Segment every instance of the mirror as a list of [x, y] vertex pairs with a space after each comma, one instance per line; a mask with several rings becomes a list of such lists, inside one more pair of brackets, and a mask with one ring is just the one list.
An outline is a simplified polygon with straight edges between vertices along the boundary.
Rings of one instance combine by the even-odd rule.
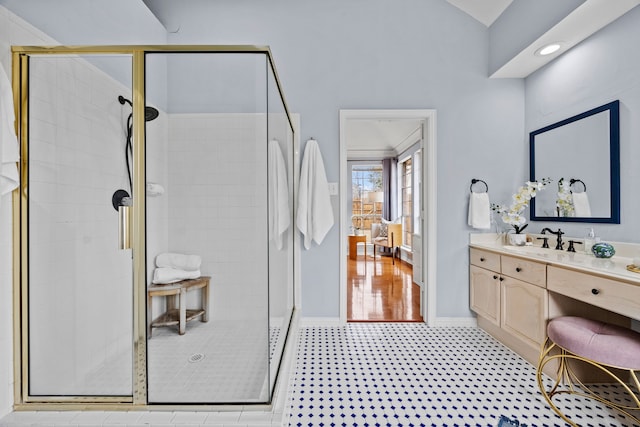
[[619, 101], [612, 102], [537, 130], [530, 133], [530, 180], [535, 181], [546, 177], [551, 178], [552, 183], [532, 200], [530, 206], [530, 220], [535, 221], [549, 221], [607, 223], [620, 224], [619, 123]]

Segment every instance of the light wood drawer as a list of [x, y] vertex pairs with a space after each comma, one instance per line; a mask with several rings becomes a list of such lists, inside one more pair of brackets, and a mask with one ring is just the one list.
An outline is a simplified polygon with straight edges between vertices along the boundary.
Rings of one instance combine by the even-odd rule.
[[637, 318], [640, 311], [640, 286], [569, 270], [557, 267], [549, 266], [547, 288], [552, 291], [626, 316]]
[[505, 275], [542, 287], [546, 287], [546, 264], [514, 257], [502, 255], [502, 259], [501, 272]]
[[499, 254], [474, 248], [470, 248], [470, 264], [478, 266], [493, 271], [500, 272], [500, 256]]

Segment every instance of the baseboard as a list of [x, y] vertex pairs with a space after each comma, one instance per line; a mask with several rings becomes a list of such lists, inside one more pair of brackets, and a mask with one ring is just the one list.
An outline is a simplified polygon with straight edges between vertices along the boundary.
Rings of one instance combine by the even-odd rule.
[[[439, 317], [435, 319], [434, 327], [477, 327], [477, 323], [476, 318], [472, 317], [467, 318], [463, 317]], [[301, 317], [299, 323], [299, 327], [327, 327], [344, 326], [337, 317]]]
[[312, 327], [343, 326], [338, 317], [301, 317], [299, 323], [299, 327]]
[[436, 317], [433, 327], [477, 327], [477, 323], [476, 318], [472, 317]]

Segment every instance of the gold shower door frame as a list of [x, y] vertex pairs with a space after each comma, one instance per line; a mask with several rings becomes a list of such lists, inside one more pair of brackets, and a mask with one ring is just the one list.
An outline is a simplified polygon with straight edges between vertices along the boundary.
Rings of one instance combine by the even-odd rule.
[[[13, 267], [14, 369], [14, 410], [93, 409], [131, 409], [135, 407], [145, 408], [148, 404], [147, 394], [147, 374], [146, 261], [146, 197], [137, 197], [131, 209], [132, 227], [131, 239], [133, 259], [133, 389], [132, 396], [31, 396], [28, 391], [29, 377], [28, 322], [29, 318], [28, 295], [28, 185], [29, 63], [29, 56], [64, 55], [132, 55], [133, 170], [133, 194], [146, 194], [145, 145], [145, 58], [147, 53], [250, 53], [266, 55], [293, 135], [294, 131], [291, 117], [269, 46], [229, 45], [117, 45], [108, 46], [12, 46], [12, 68], [14, 103], [16, 110], [16, 125], [21, 154], [20, 163], [21, 185], [13, 194]], [[180, 408], [182, 405], [152, 405], [158, 409]], [[204, 407], [213, 405], [197, 405]]]

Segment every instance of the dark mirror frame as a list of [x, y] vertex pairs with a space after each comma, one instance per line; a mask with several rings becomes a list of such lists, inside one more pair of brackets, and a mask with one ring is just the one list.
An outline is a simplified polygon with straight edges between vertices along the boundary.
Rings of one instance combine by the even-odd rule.
[[535, 160], [536, 136], [543, 133], [588, 117], [605, 111], [609, 111], [609, 133], [610, 155], [610, 217], [560, 217], [538, 216], [535, 213], [535, 198], [531, 198], [530, 209], [530, 221], [537, 221], [603, 223], [620, 224], [620, 132], [619, 109], [619, 101], [617, 100], [577, 115], [534, 131], [530, 133], [529, 144], [530, 142], [530, 181], [536, 181], [535, 170]]

